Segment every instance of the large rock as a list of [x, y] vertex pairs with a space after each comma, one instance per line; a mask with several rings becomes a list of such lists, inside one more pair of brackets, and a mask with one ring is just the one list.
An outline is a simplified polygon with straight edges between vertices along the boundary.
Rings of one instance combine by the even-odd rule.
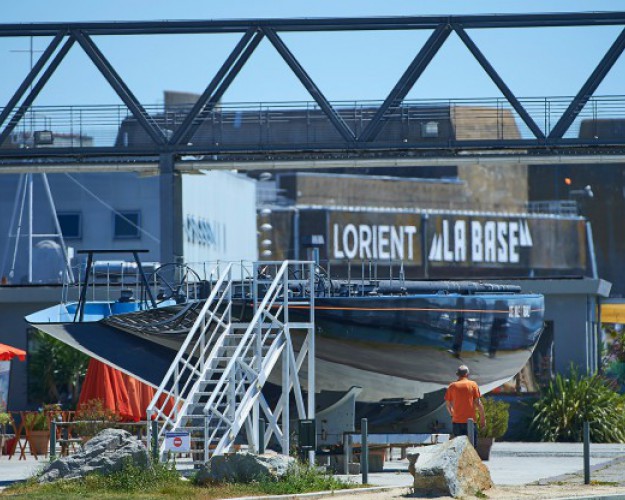
[[147, 448], [138, 439], [125, 430], [115, 429], [105, 429], [85, 444], [80, 452], [67, 457], [63, 457], [49, 464], [43, 471], [38, 480], [41, 484], [61, 479], [74, 479], [81, 478], [91, 473], [97, 473], [105, 475], [120, 471], [127, 460], [137, 466], [147, 467], [149, 460]]
[[270, 453], [260, 455], [244, 452], [232, 454], [213, 456], [198, 472], [196, 479], [197, 483], [202, 485], [214, 483], [231, 482], [239, 482], [246, 483], [268, 479], [277, 479], [285, 475], [290, 467], [296, 467], [296, 460], [292, 457]]
[[493, 485], [488, 468], [484, 465], [466, 436], [462, 436], [442, 444], [419, 448], [417, 452], [408, 454], [410, 472], [414, 477], [414, 490], [427, 490], [457, 498], [475, 494], [478, 492], [490, 489]]

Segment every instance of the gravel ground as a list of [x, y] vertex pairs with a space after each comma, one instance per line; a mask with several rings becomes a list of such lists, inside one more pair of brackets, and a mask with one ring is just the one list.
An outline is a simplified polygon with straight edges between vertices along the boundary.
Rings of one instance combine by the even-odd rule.
[[[580, 483], [574, 487], [570, 484], [532, 485], [497, 487], [484, 492], [485, 497], [500, 500], [533, 499], [550, 499], [584, 497], [603, 497], [622, 494], [625, 499], [625, 486], [593, 485], [584, 485]], [[360, 494], [345, 495], [341, 494], [330, 495], [322, 498], [330, 498], [336, 500], [379, 500], [418, 498], [434, 498], [438, 500], [453, 499], [449, 496], [428, 495], [423, 493], [414, 493], [408, 488], [396, 488], [391, 490]]]

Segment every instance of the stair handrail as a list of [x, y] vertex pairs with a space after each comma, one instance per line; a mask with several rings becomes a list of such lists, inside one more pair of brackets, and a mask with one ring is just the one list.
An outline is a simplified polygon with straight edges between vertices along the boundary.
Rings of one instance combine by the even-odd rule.
[[[220, 454], [223, 450], [227, 450], [235, 439], [242, 425], [242, 420], [236, 417], [236, 413], [245, 415], [249, 414], [254, 399], [259, 396], [258, 387], [250, 385], [243, 393], [240, 401], [235, 412], [235, 418], [230, 429], [230, 433], [223, 436], [215, 448], [213, 454]], [[286, 344], [284, 340], [281, 345], [277, 346], [277, 337], [272, 343], [269, 352], [262, 358], [260, 371], [270, 370], [274, 367]], [[229, 437], [225, 441], [226, 436]]]
[[205, 315], [217, 296], [226, 279], [230, 279], [230, 272], [232, 264], [230, 262], [217, 281], [205, 303], [198, 315], [186, 338], [171, 364], [159, 387], [155, 393], [147, 409], [147, 413], [154, 411], [161, 396], [166, 392], [165, 388], [169, 382], [182, 358], [201, 324]]
[[[215, 399], [220, 396], [222, 390], [226, 380], [232, 371], [245, 345], [251, 336], [251, 332], [257, 328], [257, 324], [264, 313], [268, 303], [278, 287], [289, 265], [289, 261], [284, 261], [278, 271], [265, 295], [237, 346], [214, 389], [204, 407], [204, 414], [208, 417], [209, 408], [214, 405]], [[288, 288], [285, 292], [288, 293]]]
[[[229, 330], [229, 327], [219, 333], [215, 330], [210, 334], [210, 338], [204, 347], [202, 352], [198, 356], [198, 360], [193, 364], [189, 362], [186, 363], [186, 368], [193, 373], [199, 373], [198, 366], [202, 366], [202, 356], [206, 356], [206, 351], [210, 349], [208, 357], [204, 361], [204, 366], [210, 366], [216, 355], [216, 350], [223, 345], [224, 339]], [[183, 386], [178, 390], [177, 403], [183, 399], [183, 405], [177, 410], [175, 406], [172, 409], [166, 416], [171, 420], [172, 412], [180, 416], [184, 416], [185, 409], [190, 404], [190, 397], [194, 390], [201, 382], [201, 378], [192, 379], [192, 377], [188, 377]], [[189, 359], [193, 356], [199, 344], [197, 341], [189, 354]], [[209, 325], [215, 316], [214, 311], [211, 311], [211, 318], [204, 327]], [[166, 430], [164, 424], [159, 431], [159, 436], [163, 434]], [[216, 305], [219, 306], [223, 299], [223, 294]], [[194, 386], [187, 392], [190, 382]], [[231, 309], [231, 304], [228, 304], [227, 309]], [[221, 318], [216, 321], [222, 323]], [[160, 410], [158, 414], [164, 414]], [[180, 395], [185, 394], [186, 398]]]

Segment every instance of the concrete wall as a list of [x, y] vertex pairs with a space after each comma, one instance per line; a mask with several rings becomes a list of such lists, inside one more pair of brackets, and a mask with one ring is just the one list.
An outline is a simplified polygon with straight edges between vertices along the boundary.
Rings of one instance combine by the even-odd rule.
[[545, 320], [554, 322], [554, 359], [556, 372], [565, 373], [569, 370], [571, 363], [579, 367], [586, 367], [588, 353], [586, 331], [588, 324], [593, 322], [593, 318], [588, 316], [587, 303], [587, 295], [555, 295], [545, 297]]
[[[95, 249], [146, 249], [150, 252], [141, 256], [143, 261], [162, 262], [160, 244], [161, 234], [160, 219], [159, 176], [143, 177], [130, 173], [105, 173], [73, 174], [49, 174], [48, 179], [57, 213], [81, 213], [81, 236], [77, 238], [66, 238], [65, 243], [76, 250]], [[256, 214], [255, 181], [229, 172], [210, 172], [205, 175], [182, 175], [183, 192], [181, 213], [183, 220], [187, 214], [216, 223], [220, 228], [219, 245], [197, 245], [185, 240], [185, 261], [256, 259]], [[8, 238], [10, 223], [20, 177], [16, 175], [3, 175], [0, 179], [0, 213], [6, 214], [0, 220], [0, 255], [6, 255], [2, 276], [8, 277], [15, 245], [15, 238]], [[56, 234], [52, 209], [48, 202], [41, 175], [34, 175], [33, 232], [37, 234]], [[138, 237], [116, 239], [114, 231], [115, 212], [140, 212], [140, 229]], [[28, 250], [27, 239], [22, 237], [17, 251], [14, 276], [9, 278], [9, 283], [18, 284], [27, 282]], [[51, 283], [49, 275], [33, 275], [33, 282]], [[22, 236], [27, 232], [28, 209], [22, 213]], [[120, 257], [101, 255], [98, 259], [103, 260]], [[62, 281], [57, 271], [54, 282]], [[182, 227], [186, 220], [175, 221]], [[34, 238], [35, 245], [44, 238]], [[73, 259], [76, 265], [83, 257]]]
[[[81, 213], [81, 238], [66, 239], [66, 244], [77, 250], [86, 249], [117, 249], [144, 248], [149, 250], [143, 261], [159, 261], [160, 215], [157, 177], [142, 177], [129, 173], [74, 174], [51, 174], [47, 176], [57, 212]], [[0, 219], [0, 252], [9, 256], [4, 263], [3, 275], [7, 277], [16, 239], [8, 237], [10, 223], [20, 177], [16, 175], [3, 175], [0, 179], [0, 213], [4, 214]], [[33, 228], [35, 234], [55, 234], [53, 215], [45, 193], [41, 175], [35, 174], [33, 178], [34, 211]], [[114, 212], [140, 212], [140, 226], [142, 230], [137, 238], [114, 239]], [[21, 237], [18, 249], [14, 277], [9, 280], [13, 283], [21, 283], [26, 281], [28, 259], [27, 240]], [[22, 235], [26, 232], [28, 209], [23, 210]], [[43, 238], [35, 238], [34, 243], [40, 242]]]
[[459, 167], [457, 179], [417, 179], [377, 176], [364, 176], [311, 173], [298, 173], [291, 177], [285, 177], [280, 180], [280, 188], [286, 190], [285, 196], [299, 205], [344, 206], [445, 209], [454, 210], [496, 211], [517, 213], [526, 211], [527, 197], [527, 174], [525, 166], [504, 167], [477, 165]]
[[[581, 214], [591, 222], [599, 276], [614, 283], [612, 293], [614, 297], [625, 297], [625, 282], [622, 278], [625, 274], [625, 240], [623, 228], [623, 214], [625, 214], [625, 164], [615, 165], [565, 165], [531, 166], [530, 171], [530, 196], [533, 201], [550, 200], [576, 200]], [[571, 196], [570, 191], [579, 193], [587, 185], [591, 186], [594, 197]], [[566, 178], [570, 179], [571, 185], [566, 183]]]
[[182, 222], [185, 226], [183, 237], [185, 262], [190, 263], [220, 260], [224, 261], [257, 260], [256, 196], [255, 183], [252, 179], [230, 172], [206, 172], [202, 175], [182, 175]]
[[[418, 171], [412, 171], [413, 178], [402, 177], [362, 176], [344, 174], [299, 172], [281, 177], [280, 187], [286, 190], [286, 197], [300, 205], [400, 207], [405, 208], [461, 209], [486, 211], [525, 212], [528, 199], [528, 170], [526, 165], [505, 166], [481, 165], [476, 164], [457, 167], [457, 177], [452, 179], [420, 179]], [[453, 107], [451, 115], [456, 140], [519, 139], [520, 134], [513, 115], [507, 109], [464, 107]]]
[[[465, 165], [458, 168], [458, 178], [466, 183], [466, 195], [473, 201], [473, 210], [496, 210], [517, 212], [524, 210], [528, 197], [528, 170], [527, 165], [503, 166]], [[514, 118], [510, 111], [493, 108], [462, 106], [455, 106], [452, 110], [452, 121], [454, 125], [456, 140], [511, 139], [520, 139], [520, 133]]]
[[[27, 286], [23, 287], [0, 287], [0, 342], [16, 347], [27, 350], [27, 330], [29, 326], [24, 319], [25, 316], [36, 311], [59, 303], [61, 298], [61, 287], [39, 286]], [[12, 360], [9, 399], [9, 409], [16, 410], [30, 409], [27, 397], [27, 389], [28, 377], [27, 372], [28, 356], [24, 363], [16, 359]]]
[[298, 173], [291, 189], [287, 196], [301, 205], [352, 206], [426, 208], [467, 208], [471, 200], [467, 197], [465, 183], [454, 180], [423, 180], [376, 176], [365, 176]]
[[584, 278], [579, 279], [519, 280], [506, 280], [500, 282], [520, 286], [523, 292], [530, 292], [541, 293], [545, 296], [545, 321], [553, 321], [554, 335], [554, 356], [556, 372], [567, 373], [572, 363], [582, 370], [595, 371], [599, 365], [599, 345], [601, 341], [601, 337], [597, 314], [600, 300], [610, 295], [611, 283], [601, 279]]

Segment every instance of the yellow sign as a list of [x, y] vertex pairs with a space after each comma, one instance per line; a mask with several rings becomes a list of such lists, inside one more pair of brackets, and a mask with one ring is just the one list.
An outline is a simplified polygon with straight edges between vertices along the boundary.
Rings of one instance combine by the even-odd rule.
[[616, 323], [625, 324], [625, 303], [612, 303], [608, 304], [601, 304], [601, 323]]

